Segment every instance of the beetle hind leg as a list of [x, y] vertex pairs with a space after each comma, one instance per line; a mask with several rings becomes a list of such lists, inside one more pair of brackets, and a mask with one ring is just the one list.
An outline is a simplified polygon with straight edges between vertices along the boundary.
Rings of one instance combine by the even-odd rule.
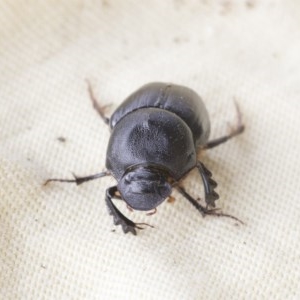
[[206, 214], [207, 215], [211, 215], [219, 217], [227, 217], [235, 220], [242, 224], [244, 224], [242, 221], [235, 217], [229, 214], [224, 213], [222, 212], [218, 212], [219, 209], [217, 208], [209, 209], [206, 207], [202, 206], [199, 202], [186, 192], [184, 188], [182, 187], [177, 186], [176, 188], [192, 205], [201, 213], [204, 218]]
[[95, 96], [90, 82], [86, 78], [86, 83], [87, 81], [89, 95], [92, 102], [94, 108], [98, 113], [104, 122], [108, 125], [110, 120], [105, 114], [105, 112], [106, 108], [110, 105], [100, 106]]
[[210, 141], [205, 145], [200, 148], [205, 149], [210, 149], [220, 145], [226, 142], [230, 139], [244, 132], [245, 128], [245, 125], [243, 124], [241, 111], [240, 110], [238, 105], [235, 101], [235, 105], [237, 113], [237, 125], [232, 130], [229, 134], [216, 139]]

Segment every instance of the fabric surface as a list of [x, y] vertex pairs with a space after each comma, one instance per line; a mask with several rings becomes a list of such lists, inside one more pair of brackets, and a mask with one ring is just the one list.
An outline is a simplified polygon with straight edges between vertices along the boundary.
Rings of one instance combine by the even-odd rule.
[[[2, 1], [0, 6], [0, 299], [300, 299], [300, 204], [299, 200], [300, 104], [299, 94], [300, 58], [300, 5], [298, 0], [158, 1], [80, 1]], [[52, 183], [43, 187], [43, 182], [50, 177], [71, 178], [73, 171], [78, 175], [90, 175], [104, 170], [109, 130], [92, 107], [85, 80], [89, 78], [99, 103], [112, 105], [106, 110], [110, 114], [132, 91], [151, 81], [171, 82], [188, 86], [198, 92], [205, 102], [211, 118], [212, 138], [223, 135], [235, 121], [234, 99], [238, 102], [243, 113], [246, 130], [243, 135], [215, 149], [206, 152], [202, 159], [218, 181], [219, 207], [244, 221], [244, 226], [228, 218], [202, 217], [184, 198], [175, 192], [175, 203], [163, 203], [151, 218], [142, 212], [129, 212], [123, 202], [115, 204], [134, 221], [150, 223], [156, 227], [139, 231], [137, 236], [123, 234], [120, 226], [115, 227], [104, 203], [105, 189], [114, 184], [113, 178], [104, 178], [81, 185]], [[195, 197], [203, 197], [202, 183], [197, 173], [193, 171], [185, 181], [185, 188]]]

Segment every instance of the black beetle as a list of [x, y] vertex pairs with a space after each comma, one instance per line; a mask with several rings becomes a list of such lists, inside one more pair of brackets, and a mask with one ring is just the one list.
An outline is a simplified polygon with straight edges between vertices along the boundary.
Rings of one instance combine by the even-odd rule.
[[[203, 163], [197, 160], [197, 152], [202, 149], [210, 149], [243, 132], [244, 128], [241, 119], [241, 115], [237, 105], [238, 123], [234, 130], [230, 134], [208, 142], [210, 131], [210, 122], [206, 107], [195, 91], [183, 86], [158, 82], [144, 85], [126, 99], [116, 110], [109, 119], [104, 115], [104, 107], [99, 106], [94, 96], [89, 82], [89, 93], [95, 108], [101, 117], [111, 130], [111, 134], [107, 150], [106, 163], [107, 171], [84, 177], [78, 177], [74, 175], [75, 179], [48, 179], [45, 184], [51, 181], [70, 182], [81, 183], [108, 175], [112, 175], [117, 181], [117, 185], [107, 189], [105, 198], [110, 214], [113, 215], [115, 225], [121, 225], [124, 233], [130, 232], [136, 235], [136, 229], [143, 229], [139, 226], [146, 223], [135, 223], [124, 216], [112, 202], [112, 198], [124, 200], [129, 208], [142, 211], [156, 210], [157, 206], [170, 196], [174, 187], [204, 216], [206, 214], [229, 217], [242, 222], [233, 216], [219, 212], [207, 207], [215, 207], [215, 201], [220, 197], [215, 191], [217, 184], [212, 178], [212, 173], [205, 167]], [[198, 169], [204, 185], [206, 207], [202, 206], [199, 202], [187, 193], [184, 188], [179, 185], [180, 180], [188, 174], [194, 168]]]

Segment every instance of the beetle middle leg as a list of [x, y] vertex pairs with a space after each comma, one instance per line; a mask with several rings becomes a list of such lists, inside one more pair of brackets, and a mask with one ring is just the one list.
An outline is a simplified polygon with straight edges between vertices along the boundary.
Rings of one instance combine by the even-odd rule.
[[110, 119], [109, 118], [105, 116], [105, 110], [108, 105], [102, 106], [100, 106], [93, 92], [93, 90], [90, 82], [86, 78], [86, 81], [88, 86], [88, 90], [93, 106], [100, 116], [105, 123], [106, 124], [108, 125]]
[[112, 175], [107, 171], [103, 172], [101, 172], [96, 174], [83, 177], [80, 177], [76, 176], [73, 172], [74, 179], [65, 179], [55, 178], [51, 178], [45, 181], [44, 185], [46, 185], [50, 182], [55, 182], [53, 181], [60, 182], [75, 183], [78, 185], [79, 185], [87, 181], [94, 180], [102, 177]]
[[235, 105], [237, 113], [237, 124], [233, 130], [227, 135], [221, 137], [210, 141], [208, 143], [201, 147], [201, 149], [210, 149], [220, 145], [226, 142], [230, 139], [244, 132], [245, 128], [245, 127], [242, 121], [242, 116], [241, 112], [237, 103], [235, 101]]
[[109, 188], [106, 191], [106, 195], [105, 199], [109, 212], [113, 217], [115, 226], [116, 225], [121, 225], [122, 227], [123, 232], [126, 233], [130, 232], [134, 235], [136, 235], [136, 229], [145, 229], [142, 227], [138, 225], [146, 225], [152, 227], [154, 227], [146, 223], [135, 223], [123, 215], [112, 202], [112, 198], [122, 199], [115, 193], [118, 191], [117, 186], [114, 186]]

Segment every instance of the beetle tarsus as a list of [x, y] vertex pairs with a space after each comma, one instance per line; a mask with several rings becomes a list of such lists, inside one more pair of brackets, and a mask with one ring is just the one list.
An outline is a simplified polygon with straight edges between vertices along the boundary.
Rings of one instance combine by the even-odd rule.
[[216, 212], [220, 210], [219, 208], [215, 208], [209, 209], [207, 205], [207, 207], [202, 206], [199, 202], [186, 192], [184, 188], [179, 186], [175, 187], [201, 214], [204, 218], [206, 215], [210, 215], [220, 217], [227, 217], [235, 220], [241, 223], [242, 224], [244, 224], [241, 220], [234, 216], [221, 212]]
[[98, 113], [102, 119], [105, 123], [105, 124], [109, 124], [110, 119], [109, 118], [105, 116], [105, 109], [110, 105], [101, 106], [99, 105], [95, 96], [93, 92], [93, 90], [90, 82], [87, 78], [86, 81], [87, 82], [89, 95], [92, 102], [94, 108]]
[[204, 185], [205, 197], [205, 202], [210, 206], [215, 207], [215, 201], [219, 199], [219, 195], [216, 193], [214, 189], [217, 187], [217, 183], [212, 178], [212, 173], [207, 169], [203, 163], [199, 161], [197, 164], [197, 167], [202, 179]]
[[236, 217], [232, 215], [221, 212], [217, 212], [215, 211], [219, 209], [207, 209], [205, 213], [205, 214], [210, 215], [216, 216], [219, 217], [227, 217], [235, 220], [236, 221], [237, 221], [243, 225], [245, 224], [245, 223]]

